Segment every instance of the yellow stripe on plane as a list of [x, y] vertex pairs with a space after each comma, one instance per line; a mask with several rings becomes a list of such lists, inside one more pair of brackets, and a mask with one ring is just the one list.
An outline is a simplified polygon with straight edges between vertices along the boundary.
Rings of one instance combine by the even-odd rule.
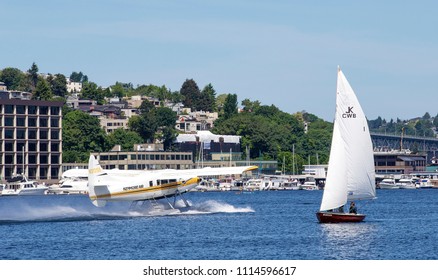
[[163, 190], [176, 188], [180, 186], [185, 186], [197, 183], [201, 180], [197, 177], [194, 178], [190, 179], [184, 183], [182, 182], [174, 182], [156, 186], [148, 187], [132, 190], [128, 190], [119, 192], [104, 194], [94, 196], [90, 196], [91, 201], [92, 200], [110, 198], [112, 197], [130, 195], [134, 194], [151, 192], [155, 191], [159, 191]]

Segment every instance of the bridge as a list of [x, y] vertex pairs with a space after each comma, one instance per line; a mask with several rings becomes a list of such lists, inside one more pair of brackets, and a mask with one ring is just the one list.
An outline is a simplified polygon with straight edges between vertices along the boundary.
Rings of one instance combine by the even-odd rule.
[[419, 137], [413, 136], [404, 136], [392, 134], [375, 133], [371, 132], [371, 137], [373, 144], [374, 149], [383, 151], [388, 150], [393, 150], [408, 149], [414, 152], [427, 153], [428, 164], [429, 163], [432, 157], [438, 156], [438, 138]]

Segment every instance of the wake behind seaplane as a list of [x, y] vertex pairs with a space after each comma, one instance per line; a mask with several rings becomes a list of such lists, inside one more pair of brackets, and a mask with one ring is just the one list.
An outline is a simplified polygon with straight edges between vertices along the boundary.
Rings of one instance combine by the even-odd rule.
[[[201, 180], [200, 176], [209, 176], [239, 174], [257, 169], [257, 166], [228, 167], [181, 170], [176, 170], [170, 169], [150, 171], [144, 171], [133, 173], [129, 173], [130, 176], [122, 175], [120, 172], [116, 173], [109, 173], [102, 169], [97, 159], [92, 155], [90, 155], [88, 169], [88, 180], [89, 196], [93, 204], [98, 207], [104, 207], [108, 201], [132, 201], [133, 203], [142, 202], [149, 200], [154, 201], [158, 199], [174, 197], [180, 196], [188, 208], [188, 202], [183, 198], [182, 194], [197, 186]], [[174, 204], [169, 204], [173, 209], [175, 206], [175, 201]]]

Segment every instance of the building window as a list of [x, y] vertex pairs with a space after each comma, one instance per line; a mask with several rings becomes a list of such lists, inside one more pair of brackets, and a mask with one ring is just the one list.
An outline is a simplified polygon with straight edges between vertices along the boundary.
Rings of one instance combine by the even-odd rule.
[[29, 167], [28, 170], [28, 178], [31, 179], [36, 179], [36, 167]]
[[36, 155], [32, 154], [29, 154], [28, 159], [28, 164], [37, 164], [37, 160]]
[[25, 142], [18, 142], [16, 145], [17, 149], [16, 147], [16, 151], [21, 152], [25, 150]]
[[50, 109], [51, 111], [51, 115], [53, 116], [57, 115], [55, 116], [59, 115], [60, 111], [60, 108], [58, 107], [54, 107], [53, 105]]
[[8, 164], [14, 164], [14, 155], [12, 154], [6, 154], [5, 157], [5, 163]]
[[40, 179], [47, 179], [48, 167], [40, 167]]
[[56, 140], [59, 139], [59, 131], [55, 130], [52, 130], [51, 133], [51, 138], [52, 140]]
[[59, 126], [59, 119], [57, 118], [51, 118], [50, 122], [50, 126], [53, 128], [58, 128]]
[[52, 165], [51, 170], [51, 179], [54, 179], [59, 177], [59, 168], [57, 167], [53, 167]]
[[51, 164], [59, 164], [59, 155], [52, 155], [51, 158]]
[[35, 142], [29, 142], [28, 145], [28, 151], [33, 151], [31, 152], [37, 151], [37, 143]]
[[57, 143], [51, 143], [51, 152], [59, 152], [59, 144]]
[[17, 105], [16, 108], [16, 114], [25, 114], [25, 106], [23, 105]]
[[30, 106], [28, 106], [28, 114], [31, 115], [36, 115], [37, 113], [37, 107], [32, 105]]
[[5, 117], [4, 121], [4, 125], [7, 126], [14, 126], [14, 117]]
[[14, 151], [14, 142], [5, 142], [5, 150], [6, 152], [10, 151], [10, 152]]
[[14, 139], [14, 129], [5, 129], [5, 138], [8, 139]]
[[36, 139], [37, 137], [37, 130], [35, 129], [28, 129], [28, 139]]
[[48, 151], [48, 144], [43, 142], [41, 142], [40, 145], [40, 151]]
[[16, 134], [16, 138], [19, 139], [25, 139], [25, 129], [17, 129]]
[[25, 125], [25, 118], [23, 117], [17, 117], [16, 122], [16, 126], [19, 126], [24, 127]]
[[9, 178], [12, 177], [13, 168], [11, 167], [5, 167], [5, 178]]
[[14, 112], [14, 106], [12, 105], [5, 105], [5, 114], [13, 114]]
[[40, 139], [48, 139], [48, 131], [46, 130], [40, 130]]
[[48, 155], [42, 154], [40, 156], [40, 164], [48, 164]]
[[46, 106], [41, 106], [39, 110], [40, 115], [48, 115], [48, 107]]
[[36, 127], [37, 125], [37, 118], [33, 117], [29, 117], [28, 120], [28, 126], [31, 127]]
[[48, 119], [46, 118], [40, 118], [39, 125], [41, 127], [48, 127]]

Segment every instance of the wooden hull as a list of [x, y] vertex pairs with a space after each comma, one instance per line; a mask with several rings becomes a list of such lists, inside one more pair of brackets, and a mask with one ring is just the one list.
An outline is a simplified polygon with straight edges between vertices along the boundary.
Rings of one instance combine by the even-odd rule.
[[366, 215], [360, 214], [341, 213], [331, 212], [317, 212], [316, 214], [319, 222], [322, 223], [343, 223], [360, 222], [364, 220], [365, 216]]

